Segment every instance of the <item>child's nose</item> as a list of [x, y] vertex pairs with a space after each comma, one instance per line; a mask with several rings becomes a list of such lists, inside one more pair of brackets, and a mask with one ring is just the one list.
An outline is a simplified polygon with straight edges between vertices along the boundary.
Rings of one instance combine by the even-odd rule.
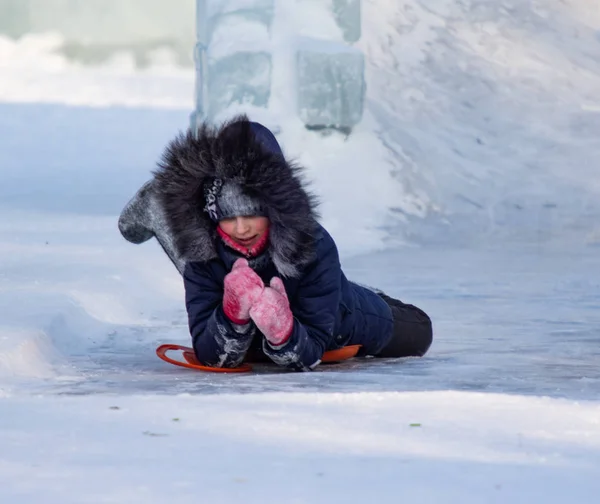
[[249, 227], [249, 225], [246, 219], [242, 217], [238, 217], [236, 220], [236, 230], [238, 234], [243, 234], [247, 232]]

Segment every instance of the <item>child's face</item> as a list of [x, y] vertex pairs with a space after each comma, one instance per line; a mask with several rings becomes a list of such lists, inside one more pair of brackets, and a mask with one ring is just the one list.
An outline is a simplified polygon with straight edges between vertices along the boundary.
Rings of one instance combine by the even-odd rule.
[[220, 220], [219, 227], [236, 242], [241, 245], [248, 248], [252, 247], [262, 236], [268, 228], [269, 224], [268, 218], [261, 216], [239, 216]]

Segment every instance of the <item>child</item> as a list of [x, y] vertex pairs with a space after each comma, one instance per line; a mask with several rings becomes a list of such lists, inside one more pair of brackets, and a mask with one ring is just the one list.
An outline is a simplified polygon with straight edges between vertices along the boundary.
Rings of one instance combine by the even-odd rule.
[[422, 310], [348, 281], [341, 269], [336, 246], [331, 236], [317, 221], [314, 198], [305, 190], [300, 178], [300, 169], [286, 160], [273, 134], [266, 128], [241, 116], [219, 128], [201, 127], [195, 136], [191, 132], [181, 135], [170, 144], [154, 176], [153, 187], [172, 240], [172, 246], [184, 263], [183, 274], [190, 330], [197, 359], [207, 366], [236, 367], [249, 355], [267, 357], [279, 365], [298, 370], [310, 370], [319, 364], [323, 352], [349, 345], [362, 345], [361, 354], [384, 357], [423, 356], [432, 342], [432, 326], [429, 317]]

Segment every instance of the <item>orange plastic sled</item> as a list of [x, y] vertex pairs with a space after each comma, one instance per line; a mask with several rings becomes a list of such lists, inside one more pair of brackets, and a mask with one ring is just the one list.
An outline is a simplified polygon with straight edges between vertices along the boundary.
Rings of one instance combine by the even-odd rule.
[[[208, 372], [234, 373], [252, 372], [252, 368], [248, 363], [244, 363], [240, 366], [235, 368], [224, 368], [205, 366], [199, 363], [192, 348], [175, 344], [163, 344], [156, 349], [156, 353], [159, 358], [174, 365], [191, 369]], [[338, 362], [350, 359], [355, 356], [362, 345], [351, 345], [338, 349], [325, 352], [321, 360], [322, 363]], [[173, 359], [167, 355], [167, 351], [177, 350], [181, 351], [184, 361]]]

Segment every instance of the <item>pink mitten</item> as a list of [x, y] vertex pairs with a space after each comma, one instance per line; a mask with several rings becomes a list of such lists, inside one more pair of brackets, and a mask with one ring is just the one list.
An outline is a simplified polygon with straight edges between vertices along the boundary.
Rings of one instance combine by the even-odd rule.
[[293, 315], [290, 309], [288, 298], [282, 280], [277, 277], [271, 278], [270, 287], [265, 287], [258, 299], [250, 309], [250, 316], [258, 328], [264, 335], [268, 342], [275, 346], [281, 345], [287, 341], [291, 334], [293, 329]]
[[264, 284], [261, 278], [250, 268], [246, 259], [240, 258], [234, 264], [231, 272], [226, 275], [224, 279], [224, 287], [223, 310], [228, 319], [234, 323], [242, 325], [248, 323], [250, 317], [249, 313], [252, 306], [259, 298], [264, 289]]

